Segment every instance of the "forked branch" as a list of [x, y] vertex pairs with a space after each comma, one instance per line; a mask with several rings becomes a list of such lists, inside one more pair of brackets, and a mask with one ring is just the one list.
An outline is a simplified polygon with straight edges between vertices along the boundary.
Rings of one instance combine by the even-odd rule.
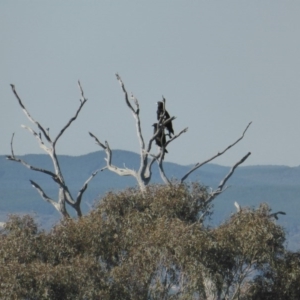
[[218, 190], [222, 190], [227, 181], [232, 175], [237, 167], [245, 161], [251, 154], [251, 152], [248, 152], [244, 157], [233, 166], [230, 170], [230, 171], [220, 183], [218, 187]]
[[97, 175], [100, 170], [99, 169], [97, 170], [93, 173], [92, 174], [85, 182], [83, 186], [80, 190], [77, 195], [76, 202], [76, 204], [80, 206], [82, 197], [87, 188], [90, 181]]
[[[200, 217], [198, 222], [202, 222], [209, 209], [209, 206], [212, 201], [219, 195], [227, 189], [227, 185], [226, 187], [225, 185], [228, 180], [233, 174], [236, 168], [246, 160], [251, 154], [251, 152], [248, 152], [245, 156], [232, 167], [229, 172], [220, 182], [217, 189], [216, 190], [212, 190], [208, 197], [205, 201], [204, 206], [204, 211]], [[237, 204], [238, 206], [237, 202], [235, 205]]]
[[116, 74], [116, 77], [120, 84], [125, 98], [125, 102], [129, 108], [132, 112], [136, 122], [136, 126], [138, 138], [140, 143], [140, 148], [144, 150], [145, 144], [142, 133], [141, 124], [139, 113], [140, 113], [139, 103], [136, 97], [135, 98], [133, 94], [131, 94], [131, 98], [134, 102], [136, 106], [136, 109], [134, 109], [129, 100], [127, 91], [123, 82], [119, 74]]
[[181, 183], [193, 172], [202, 166], [218, 157], [222, 155], [228, 150], [234, 146], [240, 141], [243, 139], [245, 134], [252, 122], [250, 122], [247, 126], [243, 132], [242, 136], [235, 141], [235, 142], [231, 144], [226, 148], [222, 151], [217, 153], [217, 154], [212, 157], [201, 163], [198, 163], [189, 171], [181, 178]]
[[56, 176], [56, 174], [54, 172], [44, 169], [33, 166], [30, 164], [19, 158], [15, 157], [13, 148], [13, 144], [14, 132], [11, 139], [11, 155], [6, 156], [6, 159], [9, 160], [21, 163], [22, 164], [29, 169], [35, 171], [44, 173], [51, 176], [51, 177], [55, 178]]
[[80, 83], [80, 81], [78, 81], [78, 85], [81, 93], [80, 105], [75, 114], [69, 121], [61, 130], [57, 136], [54, 140], [53, 143], [53, 147], [55, 147], [56, 143], [58, 140], [62, 135], [66, 129], [70, 126], [72, 122], [76, 120], [82, 108], [87, 101], [87, 98], [85, 98], [84, 93], [82, 87]]
[[99, 140], [93, 133], [89, 132], [89, 134], [96, 142], [99, 146], [103, 148], [103, 149], [106, 153], [107, 157], [105, 160], [106, 160], [107, 165], [105, 169], [107, 169], [121, 176], [132, 176], [136, 177], [137, 175], [137, 173], [133, 170], [126, 168], [121, 168], [117, 167], [112, 164], [112, 152], [107, 141], [105, 141], [105, 145], [99, 141]]
[[11, 86], [12, 90], [20, 105], [23, 111], [29, 120], [36, 125], [43, 134], [47, 140], [49, 142], [50, 142], [50, 138], [48, 133], [40, 124], [40, 123], [33, 119], [25, 107], [20, 98], [17, 92], [16, 91], [15, 87], [12, 83]]
[[180, 136], [184, 133], [186, 133], [188, 131], [188, 127], [185, 128], [179, 132], [179, 133], [175, 135], [170, 139], [166, 142], [165, 147], [174, 140]]
[[65, 209], [63, 211], [61, 208], [59, 204], [51, 198], [47, 196], [45, 192], [43, 190], [38, 184], [31, 180], [30, 181], [31, 183], [33, 187], [34, 187], [44, 200], [53, 205], [55, 209], [65, 217], [69, 218], [69, 215]]
[[[82, 87], [78, 80], [78, 84], [81, 95], [80, 104], [75, 114], [61, 130], [53, 141], [50, 137], [48, 128], [46, 129], [37, 121], [33, 118], [25, 107], [21, 99], [16, 91], [15, 86], [11, 85], [13, 92], [26, 116], [31, 122], [37, 126], [40, 132], [38, 133], [30, 127], [22, 125], [22, 127], [29, 131], [34, 136], [38, 142], [40, 147], [50, 156], [54, 167], [54, 172], [33, 166], [21, 159], [15, 157], [13, 146], [14, 133], [12, 136], [11, 143], [11, 155], [6, 157], [7, 159], [21, 163], [26, 167], [34, 171], [40, 172], [50, 176], [59, 185], [59, 196], [57, 202], [47, 196], [41, 187], [35, 182], [31, 181], [32, 186], [37, 190], [43, 199], [50, 203], [65, 217], [69, 217], [65, 207], [65, 202], [75, 209], [79, 217], [82, 215], [80, 207], [81, 201], [83, 194], [87, 188], [89, 182], [99, 171], [94, 172], [83, 185], [77, 196], [76, 200], [74, 200], [65, 182], [56, 153], [56, 143], [66, 130], [77, 118], [83, 106], [87, 100], [84, 95]], [[47, 142], [47, 145], [43, 142], [42, 135], [44, 136]]]

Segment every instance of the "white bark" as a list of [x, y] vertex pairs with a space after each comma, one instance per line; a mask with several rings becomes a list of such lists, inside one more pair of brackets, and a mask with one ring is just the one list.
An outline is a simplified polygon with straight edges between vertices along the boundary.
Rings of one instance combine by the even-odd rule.
[[[70, 217], [66, 209], [66, 203], [75, 209], [78, 217], [82, 216], [81, 208], [80, 206], [82, 197], [84, 192], [87, 188], [88, 184], [93, 177], [97, 174], [99, 170], [95, 172], [88, 178], [79, 192], [76, 199], [74, 200], [66, 184], [62, 173], [60, 167], [56, 152], [56, 143], [66, 130], [77, 118], [82, 108], [87, 100], [84, 96], [83, 90], [79, 81], [78, 83], [81, 94], [80, 104], [75, 114], [61, 130], [57, 136], [52, 140], [49, 133], [49, 129], [46, 129], [29, 114], [17, 92], [14, 85], [10, 85], [14, 94], [27, 118], [35, 125], [36, 125], [40, 132], [39, 134], [33, 129], [31, 127], [22, 125], [22, 127], [30, 132], [36, 139], [41, 149], [43, 149], [50, 157], [53, 163], [54, 171], [47, 170], [33, 166], [21, 159], [16, 157], [13, 150], [13, 141], [14, 133], [11, 142], [11, 155], [7, 156], [7, 159], [13, 161], [21, 163], [26, 167], [34, 171], [41, 172], [49, 176], [59, 185], [58, 200], [56, 201], [48, 197], [41, 187], [37, 183], [30, 181], [32, 185], [37, 191], [43, 199], [54, 206], [56, 210], [60, 212], [65, 217]], [[44, 142], [42, 137], [46, 138]]]
[[[134, 103], [135, 109], [129, 99], [128, 93], [122, 80], [120, 76], [116, 74], [117, 79], [121, 86], [122, 90], [124, 94], [126, 104], [132, 113], [135, 120], [136, 126], [137, 136], [139, 141], [140, 147], [140, 165], [137, 171], [130, 169], [117, 167], [112, 164], [112, 152], [107, 141], [103, 144], [93, 133], [89, 132], [90, 135], [96, 142], [106, 153], [106, 169], [107, 169], [121, 176], [131, 176], [135, 178], [141, 190], [145, 190], [146, 185], [151, 181], [153, 161], [157, 161], [162, 179], [167, 185], [171, 183], [167, 177], [164, 171], [163, 166], [163, 160], [166, 146], [171, 142], [178, 137], [183, 133], [187, 131], [187, 128], [183, 130], [178, 134], [171, 139], [166, 142], [166, 144], [161, 147], [159, 154], [155, 155], [150, 153], [153, 142], [160, 132], [157, 130], [150, 139], [146, 146], [143, 136], [142, 132], [140, 116], [140, 110], [139, 103], [136, 97], [132, 93], [130, 98]], [[167, 120], [163, 121], [162, 117], [159, 124], [164, 128], [167, 123], [175, 119], [175, 117], [172, 117]], [[162, 100], [165, 102], [165, 99]]]

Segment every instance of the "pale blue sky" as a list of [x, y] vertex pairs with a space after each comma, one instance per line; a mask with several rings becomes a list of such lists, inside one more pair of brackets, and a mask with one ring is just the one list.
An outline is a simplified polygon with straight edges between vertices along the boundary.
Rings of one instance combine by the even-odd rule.
[[11, 133], [15, 132], [15, 154], [42, 153], [33, 137], [19, 126], [23, 124], [30, 125], [13, 96], [9, 84], [13, 83], [31, 115], [46, 127], [50, 127], [50, 133], [57, 134], [75, 112], [78, 106], [80, 95], [76, 81], [80, 79], [88, 101], [78, 119], [69, 129], [58, 144], [58, 154], [80, 155], [99, 150], [87, 133], [92, 131], [101, 141], [108, 140], [112, 149], [123, 149], [138, 152], [139, 146], [136, 136], [134, 119], [125, 104], [122, 92], [114, 74], [119, 72], [129, 92], [133, 92], [140, 102], [142, 124], [145, 140], [150, 139], [156, 115], [156, 103], [165, 95], [169, 113], [178, 117], [174, 122], [175, 133], [188, 126], [189, 131], [169, 146], [166, 160], [183, 164], [194, 163], [205, 160], [239, 137], [248, 123], [254, 121], [243, 141], [233, 149], [214, 162], [225, 165], [232, 165], [249, 151], [253, 152], [245, 164], [281, 164], [293, 166], [300, 165], [300, 117], [300, 1], [80, 1], [0, 1], [0, 100], [2, 105], [0, 121], [1, 154], [9, 154]]

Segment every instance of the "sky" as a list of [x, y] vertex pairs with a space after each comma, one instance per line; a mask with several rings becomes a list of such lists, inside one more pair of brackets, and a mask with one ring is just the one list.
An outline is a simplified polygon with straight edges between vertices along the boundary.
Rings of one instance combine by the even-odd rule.
[[10, 84], [14, 84], [24, 104], [32, 116], [46, 128], [50, 127], [50, 134], [53, 138], [75, 113], [79, 106], [80, 92], [76, 81], [81, 81], [87, 101], [77, 119], [60, 139], [57, 145], [57, 153], [76, 156], [102, 150], [87, 133], [92, 132], [103, 142], [107, 139], [111, 148], [140, 152], [134, 119], [124, 100], [124, 96], [114, 73], [119, 73], [129, 93], [132, 92], [139, 101], [143, 135], [147, 142], [153, 134], [152, 124], [156, 121], [156, 102], [165, 97], [167, 110], [177, 118], [172, 122], [176, 133], [188, 126], [188, 131], [169, 145], [166, 160], [180, 164], [192, 164], [206, 160], [238, 139], [250, 121], [251, 125], [242, 141], [213, 162], [230, 167], [250, 151], [251, 155], [243, 165], [281, 165], [300, 166], [300, 117], [300, 1], [176, 1], [132, 1], [8, 1], [0, 0], [0, 99], [2, 107], [0, 111], [0, 155], [9, 154], [11, 137], [14, 132], [14, 154], [43, 153], [33, 136], [21, 127], [21, 123], [34, 127], [25, 116], [11, 90]]

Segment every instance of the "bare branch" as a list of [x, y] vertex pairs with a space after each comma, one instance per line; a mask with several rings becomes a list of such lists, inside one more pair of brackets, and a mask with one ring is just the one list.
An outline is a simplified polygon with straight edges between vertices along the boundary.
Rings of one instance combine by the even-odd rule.
[[153, 161], [157, 161], [161, 177], [163, 181], [167, 184], [171, 184], [171, 182], [167, 177], [165, 174], [163, 166], [163, 161], [165, 153], [165, 148], [163, 147], [161, 147], [159, 153], [155, 155], [150, 153], [148, 153], [152, 158], [150, 162], [148, 164], [145, 173], [149, 176], [150, 176], [152, 164], [155, 162]]
[[218, 189], [222, 190], [224, 186], [227, 181], [232, 175], [233, 174], [235, 169], [247, 159], [251, 154], [251, 152], [248, 152], [247, 155], [246, 155], [238, 162], [232, 167], [230, 171], [227, 175], [220, 183], [218, 187]]
[[163, 160], [165, 152], [164, 146], [161, 150], [160, 157], [159, 155], [158, 161], [158, 165], [161, 177], [165, 183], [166, 184], [172, 185], [171, 184], [171, 182], [167, 177], [164, 171], [163, 164]]
[[[126, 169], [128, 168], [124, 169], [114, 166], [111, 162], [112, 158], [112, 152], [107, 141], [105, 141], [105, 145], [103, 145], [95, 135], [90, 132], [89, 131], [90, 136], [94, 138], [97, 144], [102, 147], [105, 151], [107, 156], [106, 160], [107, 164], [106, 168], [111, 171], [121, 176], [133, 176], [137, 179], [137, 175], [135, 171], [134, 170]], [[105, 169], [104, 167], [101, 171]]]
[[133, 108], [128, 98], [128, 94], [124, 84], [121, 78], [117, 73], [116, 75], [117, 79], [119, 82], [121, 86], [124, 93], [125, 99], [125, 101], [130, 110], [131, 110], [136, 121], [136, 125], [137, 133], [139, 139], [141, 151], [140, 150], [141, 156], [141, 164], [144, 165], [145, 163], [145, 158], [143, 158], [143, 149], [145, 148], [145, 144], [144, 139], [142, 134], [141, 123], [139, 115], [140, 110], [138, 100], [131, 93], [131, 97], [133, 101], [134, 101], [137, 108], [136, 110]]
[[137, 177], [137, 175], [135, 171], [133, 170], [120, 168], [113, 165], [112, 164], [111, 162], [112, 158], [112, 152], [107, 141], [105, 141], [106, 147], [105, 152], [106, 150], [107, 156], [107, 167], [109, 170], [114, 172], [121, 176], [132, 176]]
[[[29, 164], [23, 160], [15, 157], [13, 156], [7, 156], [6, 158], [9, 160], [21, 163], [22, 164], [29, 169], [35, 171], [43, 173], [48, 175], [51, 176], [54, 181], [55, 182], [59, 185], [62, 190], [64, 191], [65, 199], [70, 205], [73, 205], [74, 203], [71, 196], [67, 186], [65, 184], [62, 178], [56, 174], [48, 170], [40, 168], [38, 168]], [[64, 214], [62, 211], [61, 213], [64, 215]], [[55, 204], [59, 205], [58, 203]]]
[[139, 114], [139, 109], [140, 111], [139, 107], [139, 103], [137, 99], [133, 94], [132, 92], [131, 94], [131, 98], [134, 102], [137, 108], [136, 110], [136, 114]]
[[45, 145], [42, 140], [40, 135], [35, 132], [32, 128], [24, 125], [21, 125], [21, 127], [27, 130], [34, 135], [34, 136], [37, 140], [39, 144], [41, 149], [42, 149], [46, 152], [51, 155], [52, 150]]
[[278, 214], [285, 215], [286, 215], [286, 213], [282, 211], [278, 211], [278, 212], [270, 214], [269, 216], [270, 218], [273, 217], [277, 220], [278, 220]]
[[128, 97], [128, 93], [127, 92], [124, 84], [121, 78], [117, 72], [116, 74], [117, 80], [118, 80], [120, 84], [125, 95], [125, 100], [127, 105], [136, 116], [137, 112], [134, 109], [129, 101]]
[[177, 138], [182, 134], [187, 132], [188, 131], [188, 127], [185, 128], [179, 132], [179, 133], [175, 135], [170, 139], [166, 142], [165, 147], [170, 143]]
[[252, 122], [250, 122], [247, 126], [242, 135], [242, 136], [233, 143], [226, 148], [222, 151], [217, 153], [217, 154], [205, 161], [201, 163], [197, 163], [194, 167], [183, 176], [181, 180], [181, 183], [193, 172], [197, 169], [209, 162], [222, 155], [228, 150], [235, 145], [241, 140], [242, 140], [245, 134]]
[[81, 101], [83, 102], [88, 100], [85, 98], [83, 89], [79, 80], [78, 79], [78, 84], [81, 94]]
[[99, 141], [99, 140], [95, 135], [90, 132], [89, 131], [89, 135], [95, 139], [96, 143], [100, 146], [105, 150], [106, 150], [106, 146]]
[[18, 162], [22, 164], [29, 169], [32, 170], [39, 172], [41, 172], [51, 176], [53, 179], [58, 177], [56, 175], [56, 174], [50, 171], [40, 168], [35, 167], [29, 164], [23, 160], [15, 157], [14, 155], [10, 156], [6, 156], [6, 159], [13, 161]]
[[61, 213], [60, 206], [59, 204], [45, 194], [45, 193], [42, 189], [38, 184], [31, 180], [30, 181], [31, 183], [34, 188], [36, 189], [43, 199], [53, 205], [57, 211]]
[[97, 170], [93, 173], [92, 174], [85, 182], [83, 186], [78, 193], [76, 200], [76, 203], [79, 207], [80, 205], [83, 194], [87, 188], [88, 187], [88, 183], [97, 175], [100, 170], [99, 168], [98, 170]]
[[150, 154], [152, 157], [152, 159], [148, 163], [145, 169], [144, 173], [144, 177], [147, 178], [148, 178], [149, 182], [151, 178], [151, 169], [154, 162], [157, 158], [154, 156]]
[[80, 83], [80, 81], [78, 81], [78, 84], [81, 92], [82, 100], [81, 102], [80, 100], [80, 105], [75, 114], [69, 121], [62, 129], [55, 139], [53, 143], [53, 147], [55, 147], [56, 143], [60, 137], [61, 137], [64, 132], [71, 124], [71, 123], [77, 119], [79, 113], [86, 102], [87, 100], [88, 99], [84, 97], [84, 93]]
[[27, 117], [32, 123], [36, 124], [39, 129], [40, 129], [47, 140], [49, 142], [51, 142], [48, 132], [40, 125], [40, 123], [33, 119], [25, 107], [16, 91], [15, 87], [12, 83], [11, 86], [11, 87], [14, 94], [18, 101], [20, 106], [21, 106], [23, 111]]
[[227, 181], [232, 175], [233, 174], [235, 169], [247, 159], [251, 154], [251, 152], [249, 152], [239, 161], [233, 166], [229, 172], [220, 183], [217, 189], [218, 190], [213, 191], [205, 202], [208, 203], [210, 203], [213, 199], [224, 191], [227, 187], [224, 188], [224, 186]]
[[[224, 186], [226, 182], [232, 175], [235, 169], [248, 158], [251, 154], [250, 152], [249, 152], [238, 162], [232, 167], [230, 171], [224, 178], [220, 183], [218, 187], [215, 191], [212, 190], [209, 196], [205, 201], [205, 207], [203, 212], [200, 217], [199, 216], [198, 222], [202, 223], [205, 217], [208, 213], [209, 207], [210, 209], [210, 204], [215, 198], [217, 196], [223, 192], [228, 188]], [[237, 210], [238, 213], [241, 209], [240, 205], [236, 202], [233, 204], [236, 206]]]
[[[9, 156], [10, 157], [14, 158], [15, 157], [13, 149], [13, 141], [15, 132], [14, 134], [13, 132], [12, 136], [10, 146], [11, 144], [11, 154], [13, 155]], [[8, 158], [8, 156], [6, 157]]]
[[165, 127], [165, 125], [171, 122], [177, 118], [174, 116], [172, 117], [171, 117], [162, 122], [160, 122], [158, 123]]

